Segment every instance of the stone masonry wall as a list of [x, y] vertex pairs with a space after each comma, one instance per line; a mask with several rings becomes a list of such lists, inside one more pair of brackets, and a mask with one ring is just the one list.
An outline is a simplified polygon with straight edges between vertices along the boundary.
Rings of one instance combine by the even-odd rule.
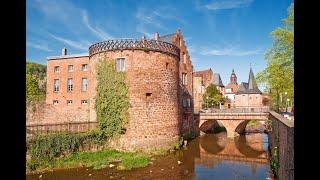
[[89, 107], [88, 105], [80, 108], [69, 107], [61, 108], [57, 106], [50, 104], [40, 103], [38, 104], [31, 104], [27, 105], [26, 110], [26, 123], [27, 125], [38, 124], [53, 124], [57, 123], [74, 122], [85, 122], [89, 121]]
[[[179, 61], [178, 58], [170, 55], [158, 52], [138, 50], [120, 50], [116, 51], [104, 52], [93, 55], [90, 59], [90, 66], [95, 67], [99, 61], [106, 60], [114, 60], [117, 58], [125, 58], [126, 85], [127, 83], [129, 90], [130, 106], [128, 112], [128, 117], [129, 121], [126, 127], [126, 132], [114, 146], [118, 149], [125, 149], [129, 150], [140, 149], [146, 149], [156, 147], [164, 147], [178, 142], [179, 134], [179, 129], [178, 122], [180, 117], [179, 113], [178, 92], [178, 65]], [[97, 80], [94, 79], [91, 91], [92, 93], [90, 105], [91, 107], [90, 115], [92, 120], [96, 118], [94, 108], [95, 97], [96, 95]], [[95, 78], [95, 69], [92, 73]]]
[[274, 152], [274, 148], [277, 147], [279, 152], [279, 169], [278, 173], [279, 179], [292, 180], [294, 179], [294, 122], [283, 117], [279, 114], [275, 112], [271, 112], [270, 118], [272, 123], [271, 126], [272, 130], [269, 134], [269, 141], [271, 153], [272, 156]]

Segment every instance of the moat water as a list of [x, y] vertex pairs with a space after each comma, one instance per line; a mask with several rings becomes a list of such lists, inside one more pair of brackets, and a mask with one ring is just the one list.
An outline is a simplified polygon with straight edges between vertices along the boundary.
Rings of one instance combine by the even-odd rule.
[[[77, 180], [84, 179], [140, 179], [144, 180], [151, 179], [178, 179], [223, 180], [244, 179], [248, 180], [259, 179], [271, 179], [271, 172], [268, 157], [268, 138], [267, 134], [248, 134], [244, 136], [239, 136], [232, 139], [228, 138], [226, 132], [222, 132], [217, 134], [205, 134], [189, 142], [187, 146], [178, 151], [173, 152], [168, 155], [156, 157], [147, 167], [124, 171], [120, 171], [113, 168], [107, 168], [98, 170], [94, 170], [90, 168], [79, 168], [56, 170], [43, 173], [27, 175], [27, 179], [38, 179], [41, 174], [41, 179], [73, 179]], [[178, 161], [182, 162], [179, 165]]]

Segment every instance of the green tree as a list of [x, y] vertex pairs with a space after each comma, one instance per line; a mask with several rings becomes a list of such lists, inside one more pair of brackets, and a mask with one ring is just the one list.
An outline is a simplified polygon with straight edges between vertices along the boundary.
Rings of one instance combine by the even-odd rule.
[[203, 95], [203, 107], [215, 107], [219, 105], [220, 104], [224, 104], [225, 100], [222, 95], [214, 84], [210, 84], [206, 89], [205, 93]]
[[[271, 105], [275, 105], [273, 107], [278, 110], [279, 107], [285, 107], [286, 98], [290, 99], [293, 104], [294, 96], [294, 4], [291, 4], [288, 10], [288, 17], [283, 20], [283, 28], [278, 28], [271, 32], [271, 34], [274, 39], [272, 47], [266, 52], [265, 58], [267, 61], [267, 68], [257, 74], [257, 80], [259, 84], [264, 84], [269, 90], [269, 95], [271, 98]], [[285, 96], [285, 91], [287, 93]], [[282, 103], [280, 102], [282, 98]]]
[[28, 74], [33, 75], [36, 79], [37, 77], [39, 89], [40, 92], [39, 93], [45, 94], [46, 90], [46, 69], [47, 69], [46, 65], [44, 65], [36, 63], [31, 62], [27, 62], [26, 65], [26, 74]]
[[26, 74], [26, 92], [27, 102], [35, 101], [37, 99], [37, 95], [39, 94], [38, 82], [37, 78], [36, 78], [30, 74]]
[[31, 62], [26, 62], [26, 92], [27, 102], [43, 101], [45, 99], [46, 85], [46, 66], [44, 65]]
[[95, 107], [97, 114], [97, 118], [101, 132], [103, 132], [105, 136], [109, 137], [113, 137], [121, 133], [124, 126], [127, 121], [127, 112], [129, 105], [128, 88], [125, 83], [125, 72], [116, 72], [115, 64], [115, 60], [102, 60], [97, 66], [97, 72], [96, 76], [98, 81], [97, 92]]

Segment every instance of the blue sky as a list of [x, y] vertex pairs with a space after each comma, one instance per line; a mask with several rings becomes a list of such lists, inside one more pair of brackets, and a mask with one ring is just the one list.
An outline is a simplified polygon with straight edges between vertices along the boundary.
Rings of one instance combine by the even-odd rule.
[[116, 38], [139, 38], [144, 34], [149, 38], [153, 37], [154, 32], [158, 32], [162, 35], [173, 33], [180, 28], [184, 36], [195, 70], [199, 70], [211, 68], [214, 73], [219, 73], [225, 86], [228, 82], [233, 67], [238, 77], [238, 82], [247, 82], [250, 64], [255, 74], [266, 67], [264, 56], [267, 49], [271, 47], [272, 43], [271, 31], [282, 26], [281, 20], [287, 17], [287, 9], [293, 0], [175, 0], [150, 0], [146, 1], [140, 0], [98, 0], [94, 1], [84, 0], [27, 0], [27, 25], [27, 39], [26, 59], [35, 62], [46, 64], [46, 57], [60, 54], [63, 47], [67, 48], [69, 54], [86, 53], [91, 44], [107, 39]]

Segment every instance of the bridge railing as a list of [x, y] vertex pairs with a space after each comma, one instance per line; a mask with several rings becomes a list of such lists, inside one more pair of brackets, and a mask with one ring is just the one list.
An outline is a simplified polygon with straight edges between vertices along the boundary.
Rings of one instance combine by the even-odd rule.
[[251, 107], [237, 108], [221, 109], [214, 109], [214, 108], [203, 110], [205, 109], [200, 110], [200, 113], [265, 113], [270, 112], [270, 108], [267, 106], [263, 107]]

